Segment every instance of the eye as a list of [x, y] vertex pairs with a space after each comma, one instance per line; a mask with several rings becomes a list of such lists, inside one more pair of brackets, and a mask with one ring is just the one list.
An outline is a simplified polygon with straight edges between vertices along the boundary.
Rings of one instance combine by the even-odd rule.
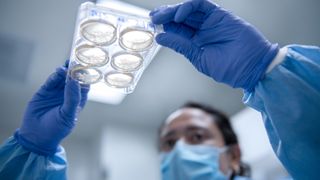
[[197, 132], [193, 132], [188, 135], [187, 139], [190, 144], [201, 144], [205, 139], [205, 137], [203, 133]]
[[175, 145], [176, 141], [176, 139], [167, 139], [163, 141], [161, 149], [165, 151], [169, 151], [173, 149]]

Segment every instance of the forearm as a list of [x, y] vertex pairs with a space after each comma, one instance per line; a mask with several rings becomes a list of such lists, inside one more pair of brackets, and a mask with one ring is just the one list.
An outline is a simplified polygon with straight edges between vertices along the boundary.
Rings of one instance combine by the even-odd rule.
[[299, 179], [303, 178], [312, 179], [316, 178], [317, 168], [317, 164], [320, 160], [319, 151], [320, 153], [320, 132], [319, 134], [320, 123], [320, 52], [319, 48], [313, 47], [290, 46], [283, 60], [278, 63], [272, 68], [270, 68], [263, 80], [260, 81], [253, 92], [245, 94], [244, 101], [246, 104], [261, 112], [264, 119], [265, 126], [272, 146], [275, 152], [283, 164], [294, 178]]
[[66, 160], [65, 153], [64, 149], [60, 146], [54, 156], [42, 156], [27, 150], [21, 145], [18, 142], [14, 137], [10, 137], [0, 148], [0, 179], [16, 179], [20, 180], [25, 179], [39, 179], [52, 180], [59, 179], [63, 180], [66, 179], [66, 171], [67, 165]]

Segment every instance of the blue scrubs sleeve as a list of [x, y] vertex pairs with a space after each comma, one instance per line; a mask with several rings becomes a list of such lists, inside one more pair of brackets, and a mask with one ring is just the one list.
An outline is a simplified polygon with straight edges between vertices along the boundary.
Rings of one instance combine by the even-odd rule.
[[260, 112], [261, 112], [270, 142], [274, 151], [282, 163], [294, 179], [319, 179], [320, 164], [320, 51], [319, 47], [295, 45], [287, 46], [288, 51], [283, 62], [282, 62], [265, 75], [264, 79], [260, 81], [253, 92], [246, 92], [243, 99], [244, 103]]
[[16, 140], [14, 137], [10, 137], [0, 148], [0, 179], [8, 179], [23, 180], [27, 179], [56, 180], [66, 180], [66, 169], [67, 165], [66, 162], [66, 158], [64, 149], [60, 146], [57, 151], [55, 155], [51, 156], [42, 156], [24, 149]]

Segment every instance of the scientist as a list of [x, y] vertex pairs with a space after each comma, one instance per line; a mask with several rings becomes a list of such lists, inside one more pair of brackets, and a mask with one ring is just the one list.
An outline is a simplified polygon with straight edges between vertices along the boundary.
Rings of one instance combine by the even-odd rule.
[[[155, 24], [163, 24], [165, 32], [155, 37], [158, 43], [184, 55], [194, 66], [198, 70], [216, 81], [224, 83], [234, 88], [241, 88], [245, 91], [243, 100], [245, 104], [261, 112], [270, 142], [275, 153], [283, 165], [294, 179], [319, 179], [320, 141], [320, 48], [311, 46], [292, 45], [281, 48], [276, 44], [271, 43], [255, 28], [247, 22], [208, 0], [192, 0], [172, 6], [164, 6], [154, 10], [149, 14]], [[33, 97], [26, 110], [21, 126], [15, 133], [0, 149], [0, 179], [66, 179], [66, 160], [64, 150], [59, 144], [72, 130], [75, 126], [77, 115], [85, 104], [89, 87], [81, 86], [72, 79], [66, 79], [67, 66], [59, 68], [49, 77], [47, 81]], [[164, 163], [168, 163], [167, 171], [163, 171], [165, 180], [179, 179], [176, 168], [183, 168], [185, 164], [190, 163], [196, 166], [181, 172], [189, 172], [180, 176], [186, 179], [215, 179], [215, 176], [209, 177], [206, 173], [220, 169], [218, 179], [226, 178], [230, 173], [222, 167], [216, 167], [209, 161], [197, 163], [198, 159], [190, 157], [197, 154], [206, 157], [211, 156], [215, 160], [217, 153], [208, 152], [204, 146], [190, 144], [186, 141], [180, 141], [173, 146], [171, 152], [163, 154], [162, 166], [166, 167]], [[188, 161], [179, 161], [179, 157], [174, 153], [190, 151]], [[217, 147], [214, 151], [221, 153], [225, 149]], [[196, 164], [207, 167], [197, 171]], [[166, 134], [164, 128], [162, 134]]]
[[241, 152], [239, 146], [237, 137], [233, 129], [227, 116], [212, 107], [195, 103], [187, 103], [169, 116], [160, 128], [159, 131], [159, 146], [161, 161], [161, 165], [162, 179], [167, 180], [179, 179], [188, 180], [199, 180], [226, 179], [247, 180], [250, 175], [250, 167], [241, 162]]

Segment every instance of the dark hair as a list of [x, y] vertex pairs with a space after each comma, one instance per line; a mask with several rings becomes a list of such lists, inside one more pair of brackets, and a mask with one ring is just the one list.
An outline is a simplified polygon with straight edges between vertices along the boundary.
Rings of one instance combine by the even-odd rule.
[[207, 113], [213, 117], [215, 123], [218, 127], [222, 134], [226, 145], [231, 145], [238, 144], [238, 140], [236, 135], [230, 123], [230, 121], [228, 117], [223, 113], [221, 111], [217, 110], [210, 106], [197, 103], [193, 102], [189, 102], [185, 104], [180, 108], [194, 108], [199, 109]]
[[[207, 113], [212, 116], [215, 123], [218, 127], [221, 132], [226, 145], [237, 145], [238, 143], [238, 139], [231, 125], [229, 118], [225, 114], [218, 110], [210, 106], [198, 103], [192, 102], [188, 102], [181, 107], [179, 108], [194, 108], [199, 109]], [[250, 166], [242, 162], [240, 162], [240, 168], [239, 172], [233, 172], [231, 179], [235, 179], [233, 178], [238, 175], [243, 176], [250, 177], [251, 173]], [[160, 129], [160, 131], [162, 130], [164, 123]]]

